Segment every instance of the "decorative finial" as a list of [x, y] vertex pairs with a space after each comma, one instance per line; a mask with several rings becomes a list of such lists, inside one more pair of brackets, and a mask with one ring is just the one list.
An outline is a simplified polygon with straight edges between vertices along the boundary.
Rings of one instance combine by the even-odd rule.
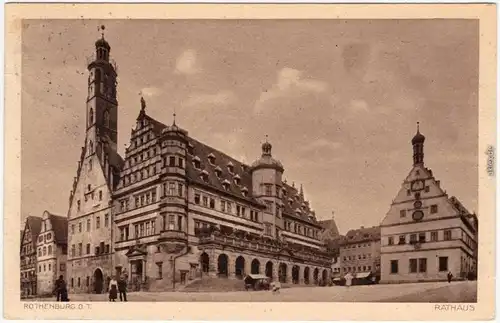
[[142, 95], [141, 98], [141, 111], [144, 111], [146, 107], [146, 103]]
[[265, 138], [266, 143], [268, 143], [268, 136], [266, 133]]
[[303, 188], [302, 184], [300, 184], [300, 194], [303, 198], [304, 195]]
[[176, 123], [176, 109], [174, 105], [173, 120], [173, 124], [175, 127]]
[[417, 120], [417, 132], [419, 132], [419, 123]]
[[101, 33], [102, 38], [104, 38], [104, 35], [105, 25], [102, 25], [98, 27], [98, 31], [102, 32]]

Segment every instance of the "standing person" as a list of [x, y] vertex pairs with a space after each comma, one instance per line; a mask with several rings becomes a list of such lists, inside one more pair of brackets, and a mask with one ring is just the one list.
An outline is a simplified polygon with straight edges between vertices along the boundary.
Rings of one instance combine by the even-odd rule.
[[118, 283], [114, 277], [112, 277], [109, 283], [109, 288], [108, 286], [109, 292], [109, 301], [115, 302], [116, 298], [117, 300], [118, 288]]
[[452, 273], [450, 272], [452, 271], [448, 272], [447, 276], [448, 282], [449, 283], [451, 283], [451, 281], [453, 277]]
[[54, 294], [56, 294], [56, 298], [58, 302], [63, 300], [61, 298], [63, 290], [65, 287], [65, 283], [62, 275], [60, 275], [58, 279], [55, 282]]
[[352, 273], [348, 273], [345, 277], [346, 282], [345, 285], [346, 287], [350, 287], [352, 285], [352, 281], [353, 277], [351, 274]]
[[120, 301], [127, 301], [127, 296], [126, 292], [127, 284], [127, 279], [126, 275], [121, 275], [118, 281], [118, 289], [119, 293]]

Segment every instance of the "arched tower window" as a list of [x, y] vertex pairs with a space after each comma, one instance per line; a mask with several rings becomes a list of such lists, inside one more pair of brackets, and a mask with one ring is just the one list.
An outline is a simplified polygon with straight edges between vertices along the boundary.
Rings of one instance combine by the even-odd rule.
[[95, 83], [96, 91], [97, 93], [101, 93], [101, 87], [102, 73], [100, 69], [96, 69], [95, 74]]
[[94, 115], [93, 108], [90, 108], [89, 115], [89, 125], [90, 127], [93, 123]]
[[107, 127], [109, 127], [109, 111], [106, 110], [104, 113], [104, 125]]
[[89, 142], [89, 154], [92, 154], [93, 152], [93, 143], [91, 139]]

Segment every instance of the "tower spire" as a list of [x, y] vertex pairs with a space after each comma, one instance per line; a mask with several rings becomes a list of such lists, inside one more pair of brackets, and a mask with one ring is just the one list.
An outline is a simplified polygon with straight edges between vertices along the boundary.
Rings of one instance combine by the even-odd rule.
[[424, 161], [424, 152], [423, 147], [424, 149], [425, 136], [422, 135], [419, 130], [419, 122], [417, 122], [417, 131], [416, 135], [412, 138], [413, 154], [413, 164], [414, 166], [419, 165], [423, 165]]
[[176, 108], [174, 105], [173, 110], [173, 126], [176, 126]]

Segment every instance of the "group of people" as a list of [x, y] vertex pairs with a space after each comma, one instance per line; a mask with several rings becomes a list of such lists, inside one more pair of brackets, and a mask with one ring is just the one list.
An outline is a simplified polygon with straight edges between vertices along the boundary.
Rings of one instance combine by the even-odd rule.
[[121, 275], [117, 280], [115, 276], [114, 275], [111, 279], [109, 283], [109, 301], [111, 302], [115, 302], [118, 297], [118, 292], [119, 294], [120, 301], [127, 301], [127, 279], [126, 275]]
[[[109, 301], [113, 302], [117, 300], [119, 294], [120, 301], [127, 301], [127, 277], [125, 274], [120, 276], [117, 281], [115, 276], [112, 277], [109, 283]], [[68, 294], [67, 285], [62, 275], [61, 274], [55, 283], [54, 293], [58, 302], [69, 302]]]

